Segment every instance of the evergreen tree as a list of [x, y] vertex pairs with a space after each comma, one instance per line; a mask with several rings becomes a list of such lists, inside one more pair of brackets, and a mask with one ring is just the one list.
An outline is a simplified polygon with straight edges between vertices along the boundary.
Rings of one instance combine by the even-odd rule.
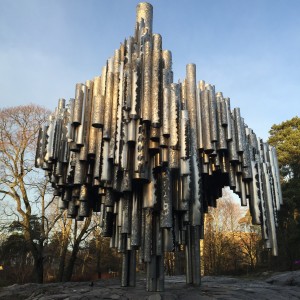
[[273, 125], [270, 131], [269, 143], [277, 148], [278, 160], [282, 178], [282, 188], [283, 202], [284, 204], [278, 214], [279, 230], [278, 235], [279, 249], [278, 266], [283, 269], [294, 269], [296, 260], [300, 260], [300, 192], [300, 117], [295, 117], [290, 120], [285, 121], [278, 125]]

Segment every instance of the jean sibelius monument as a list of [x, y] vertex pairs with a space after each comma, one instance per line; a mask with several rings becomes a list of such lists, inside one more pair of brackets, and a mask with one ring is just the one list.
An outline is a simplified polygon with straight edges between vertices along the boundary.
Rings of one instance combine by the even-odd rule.
[[50, 178], [60, 209], [66, 209], [70, 218], [82, 220], [94, 211], [99, 213], [103, 236], [110, 237], [110, 246], [123, 254], [121, 286], [135, 286], [136, 261], [146, 264], [147, 274], [147, 291], [160, 291], [164, 290], [164, 253], [171, 251], [185, 251], [187, 284], [200, 285], [200, 239], [205, 238], [203, 229], [204, 215], [210, 206], [216, 206], [223, 187], [228, 186], [240, 197], [242, 206], [249, 204], [253, 224], [261, 225], [264, 244], [273, 255], [277, 255], [276, 227], [277, 223], [277, 213], [282, 203], [278, 166], [275, 149], [262, 141], [245, 123], [239, 108], [230, 109], [230, 99], [215, 91], [215, 86], [204, 81], [196, 82], [196, 67], [193, 63], [186, 66], [186, 78], [177, 84], [173, 82], [171, 51], [162, 49], [162, 36], [152, 33], [153, 7], [148, 3], [139, 3], [137, 9], [134, 35], [126, 39], [105, 64], [100, 75], [83, 83], [76, 83], [75, 97], [66, 103], [65, 99], [59, 99], [58, 106], [46, 125], [40, 129], [36, 157], [36, 167], [42, 167]]

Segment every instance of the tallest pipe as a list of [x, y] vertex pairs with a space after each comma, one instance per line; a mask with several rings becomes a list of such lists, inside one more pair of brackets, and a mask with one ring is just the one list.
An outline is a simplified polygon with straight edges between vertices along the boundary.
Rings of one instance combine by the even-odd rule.
[[145, 27], [151, 37], [152, 33], [153, 19], [153, 7], [150, 3], [144, 2], [141, 3], [139, 3], [136, 8], [136, 24], [141, 24], [142, 20], [143, 20]]

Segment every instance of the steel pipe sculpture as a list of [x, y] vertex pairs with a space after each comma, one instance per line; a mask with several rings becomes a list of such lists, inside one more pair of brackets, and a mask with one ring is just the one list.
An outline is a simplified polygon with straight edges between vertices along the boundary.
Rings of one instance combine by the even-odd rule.
[[137, 7], [135, 34], [124, 41], [102, 69], [101, 75], [85, 82], [76, 84], [75, 97], [66, 105], [64, 99], [60, 99], [56, 111], [50, 118], [49, 123], [40, 130], [36, 156], [36, 166], [44, 169], [50, 178], [61, 209], [67, 209], [69, 217], [82, 220], [93, 212], [99, 212], [103, 236], [111, 237], [111, 247], [116, 248], [123, 256], [121, 285], [126, 286], [135, 286], [136, 260], [147, 265], [147, 291], [160, 291], [164, 290], [164, 252], [184, 249], [186, 261], [186, 283], [200, 285], [200, 254], [199, 241], [203, 236], [203, 220], [209, 206], [216, 206], [223, 187], [228, 185], [241, 199], [241, 206], [249, 203], [253, 224], [260, 224], [266, 247], [270, 249], [273, 255], [277, 255], [276, 226], [276, 214], [282, 203], [278, 167], [275, 149], [262, 141], [244, 122], [239, 108], [230, 109], [230, 98], [225, 98], [221, 92], [216, 93], [214, 86], [203, 81], [196, 83], [196, 65], [187, 64], [185, 79], [179, 83], [173, 83], [172, 61], [171, 51], [162, 50], [162, 37], [158, 34], [152, 34], [152, 23], [153, 9], [150, 3], [140, 3]]

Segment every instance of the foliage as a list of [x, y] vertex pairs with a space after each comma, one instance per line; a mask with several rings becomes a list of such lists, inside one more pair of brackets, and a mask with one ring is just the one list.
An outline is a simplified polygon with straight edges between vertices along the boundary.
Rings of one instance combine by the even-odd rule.
[[1, 263], [4, 267], [4, 271], [2, 271], [3, 278], [4, 276], [8, 284], [16, 283], [24, 283], [28, 280], [32, 280], [30, 275], [32, 270], [32, 257], [30, 253], [30, 249], [28, 247], [23, 233], [21, 228], [14, 222], [9, 226], [10, 235], [2, 242], [0, 249], [0, 259]]
[[275, 146], [277, 151], [279, 164], [283, 176], [287, 176], [300, 179], [300, 117], [295, 117], [290, 120], [285, 121], [278, 125], [274, 124], [271, 128], [270, 132], [270, 136], [268, 141], [271, 145]]
[[278, 214], [278, 233], [279, 255], [278, 259], [273, 259], [274, 266], [283, 270], [288, 269], [293, 270], [297, 266], [293, 263], [300, 258], [300, 214], [299, 216], [300, 208], [300, 117], [295, 117], [290, 120], [285, 121], [278, 125], [273, 125], [270, 131], [269, 143], [276, 147], [281, 174], [284, 179], [282, 182], [283, 205]]

